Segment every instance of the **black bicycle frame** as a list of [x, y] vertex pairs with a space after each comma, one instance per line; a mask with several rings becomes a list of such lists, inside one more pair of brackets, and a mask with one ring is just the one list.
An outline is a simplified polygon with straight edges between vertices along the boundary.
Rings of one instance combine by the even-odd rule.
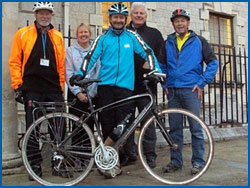
[[148, 94], [141, 94], [133, 96], [123, 99], [110, 104], [100, 108], [91, 113], [91, 114], [103, 111], [103, 110], [107, 110], [121, 106], [127, 103], [131, 103], [132, 101], [141, 99], [147, 97], [149, 98], [149, 102], [136, 118], [134, 120], [132, 123], [126, 130], [118, 140], [116, 141], [114, 146], [113, 147], [118, 150], [119, 148], [123, 146], [123, 145], [131, 134], [133, 133], [138, 125], [144, 118], [151, 108], [153, 104], [153, 100], [152, 95]]
[[[91, 98], [89, 95], [87, 86], [83, 88], [85, 89], [89, 102], [90, 106], [90, 110], [91, 112], [86, 114], [84, 114], [88, 116], [83, 119], [80, 118], [80, 121], [78, 125], [80, 129], [80, 127], [83, 123], [87, 122], [89, 118], [93, 117], [95, 122], [96, 130], [97, 128], [98, 135], [102, 137], [102, 133], [100, 129], [100, 126], [97, 120], [96, 114], [101, 111], [116, 108], [119, 106], [122, 106], [128, 103], [132, 103], [133, 101], [141, 99], [145, 97], [149, 97], [149, 101], [148, 103], [145, 107], [138, 115], [134, 120], [132, 123], [115, 143], [113, 147], [117, 150], [124, 145], [128, 138], [135, 130], [138, 125], [145, 117], [147, 113], [151, 110], [156, 119], [156, 121], [161, 132], [168, 143], [173, 149], [176, 146], [173, 141], [166, 128], [157, 111], [157, 107], [152, 96], [154, 96], [153, 95], [150, 89], [147, 84], [146, 82], [145, 84], [147, 89], [149, 93], [135, 95], [112, 103], [104, 106], [97, 109], [94, 109]], [[60, 144], [61, 145], [67, 141], [73, 134], [76, 131], [78, 131], [78, 128], [76, 128], [69, 137], [65, 138]]]
[[[166, 140], [170, 146], [170, 147], [175, 148], [176, 146], [173, 140], [169, 134], [167, 130], [159, 116], [157, 111], [157, 107], [153, 98], [153, 95], [151, 91], [146, 82], [146, 87], [149, 93], [135, 95], [112, 103], [105, 106], [99, 108], [95, 110], [93, 107], [92, 102], [89, 96], [88, 96], [90, 105], [90, 108], [91, 112], [83, 122], [86, 122], [91, 116], [94, 118], [97, 130], [99, 135], [101, 136], [102, 134], [100, 130], [100, 126], [99, 125], [95, 114], [104, 110], [108, 110], [113, 108], [117, 108], [119, 106], [123, 106], [124, 104], [131, 103], [132, 101], [141, 99], [145, 97], [149, 97], [149, 101], [148, 103], [145, 107], [134, 120], [121, 136], [115, 143], [113, 147], [117, 150], [124, 145], [129, 136], [134, 132], [138, 125], [145, 117], [147, 113], [151, 110], [156, 119], [156, 121], [161, 132]], [[88, 95], [88, 91], [86, 87], [85, 89], [87, 94]]]

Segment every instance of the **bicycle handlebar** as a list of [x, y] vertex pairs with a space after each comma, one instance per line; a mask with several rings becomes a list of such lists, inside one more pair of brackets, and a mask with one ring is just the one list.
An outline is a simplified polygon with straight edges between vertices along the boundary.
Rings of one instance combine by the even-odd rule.
[[101, 82], [101, 80], [99, 79], [85, 79], [81, 80], [78, 80], [80, 81], [74, 80], [74, 85], [78, 86], [82, 88], [87, 87], [92, 84], [95, 83]]
[[143, 75], [144, 78], [148, 80], [151, 80], [162, 83], [163, 84], [165, 83], [166, 75], [167, 74], [160, 73], [155, 70], [152, 71]]

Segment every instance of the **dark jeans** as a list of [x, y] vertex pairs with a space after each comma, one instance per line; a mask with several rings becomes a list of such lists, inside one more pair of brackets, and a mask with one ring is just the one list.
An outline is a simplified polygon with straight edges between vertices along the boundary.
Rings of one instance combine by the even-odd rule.
[[[106, 110], [103, 111], [99, 113], [99, 119], [101, 123], [104, 140], [109, 136], [111, 139], [115, 141], [117, 139], [113, 133], [112, 133], [114, 128], [125, 118], [127, 114], [131, 113], [133, 110], [133, 103], [129, 103], [112, 109]], [[102, 107], [116, 101], [132, 96], [132, 91], [131, 91], [127, 89], [115, 87], [113, 86], [104, 85], [102, 86], [98, 86], [98, 107]]]
[[[55, 93], [48, 93], [29, 92], [25, 92], [24, 95], [24, 101], [25, 109], [26, 115], [25, 113], [26, 123], [26, 130], [30, 127], [33, 122], [33, 116], [32, 111], [33, 113], [34, 108], [31, 104], [32, 99], [33, 100], [39, 102], [63, 102], [63, 98], [61, 92]], [[30, 140], [28, 141], [27, 148], [27, 152], [28, 160], [30, 161], [31, 165], [31, 166], [36, 165], [40, 165], [42, 161], [42, 157], [41, 154], [39, 150], [39, 144], [35, 135], [33, 131], [31, 134]], [[50, 134], [51, 140], [55, 139], [54, 134], [52, 134], [56, 131], [51, 129], [55, 128], [52, 126], [54, 122], [48, 122], [51, 124], [51, 128], [49, 125], [49, 130], [48, 128]], [[61, 127], [60, 129], [62, 132], [62, 138], [64, 137], [66, 129], [66, 127]], [[39, 113], [37, 118], [42, 116], [43, 114], [44, 113]]]
[[[168, 91], [169, 92], [168, 96], [168, 108], [182, 108], [188, 110], [192, 112], [198, 116], [200, 115], [200, 101], [198, 98], [198, 91], [192, 92], [192, 88], [169, 88]], [[183, 165], [182, 155], [183, 141], [183, 116], [179, 114], [172, 114], [169, 116], [170, 130], [170, 134], [173, 139], [175, 143], [177, 143], [179, 147], [177, 151], [171, 151], [171, 161], [174, 165], [179, 167]], [[192, 121], [192, 119], [188, 119], [192, 136], [192, 162], [193, 166], [195, 164], [203, 167], [205, 163], [204, 158], [204, 138], [202, 128], [196, 121]]]

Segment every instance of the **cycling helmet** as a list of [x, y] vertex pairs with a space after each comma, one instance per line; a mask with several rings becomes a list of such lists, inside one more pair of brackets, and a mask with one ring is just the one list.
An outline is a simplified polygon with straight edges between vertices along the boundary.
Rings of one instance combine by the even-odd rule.
[[48, 10], [52, 12], [54, 12], [54, 7], [52, 3], [50, 2], [36, 2], [33, 7], [33, 12], [35, 12], [39, 10]]
[[171, 18], [171, 22], [173, 22], [174, 18], [178, 17], [179, 16], [183, 16], [187, 18], [189, 21], [190, 19], [190, 13], [186, 11], [183, 9], [176, 9], [172, 14]]
[[110, 15], [117, 14], [121, 14], [127, 16], [128, 16], [128, 9], [124, 4], [120, 3], [115, 3], [109, 8], [108, 13]]

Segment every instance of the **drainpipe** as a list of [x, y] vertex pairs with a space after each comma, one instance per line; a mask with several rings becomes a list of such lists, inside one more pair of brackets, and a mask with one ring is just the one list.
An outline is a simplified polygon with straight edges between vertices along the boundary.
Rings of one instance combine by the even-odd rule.
[[[64, 26], [64, 31], [63, 35], [66, 37], [70, 37], [68, 36], [69, 24], [69, 10], [70, 2], [64, 2], [64, 24], [63, 22]], [[67, 84], [65, 84], [64, 89], [64, 97], [66, 101], [67, 97], [67, 95], [68, 91], [67, 93], [68, 89]], [[68, 39], [64, 39], [65, 46], [65, 50], [68, 46], [68, 43], [69, 45]], [[68, 109], [67, 110], [68, 112]]]
[[[70, 2], [64, 2], [64, 36], [68, 37], [69, 22], [69, 10]], [[65, 42], [65, 47], [68, 47], [68, 40], [63, 41]]]

